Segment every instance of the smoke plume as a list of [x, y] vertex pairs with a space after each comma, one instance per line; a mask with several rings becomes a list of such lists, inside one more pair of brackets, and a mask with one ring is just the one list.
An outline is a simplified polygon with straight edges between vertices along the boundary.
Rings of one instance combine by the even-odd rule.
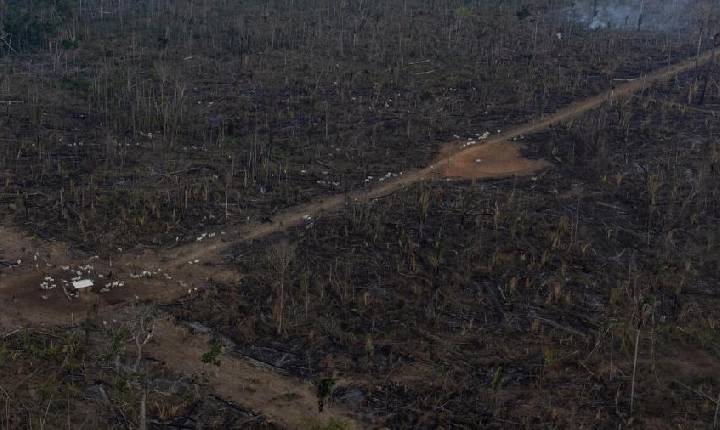
[[606, 29], [641, 29], [659, 31], [669, 31], [688, 28], [695, 23], [696, 19], [695, 7], [698, 1], [688, 0], [578, 0], [567, 10], [570, 18], [593, 30]]

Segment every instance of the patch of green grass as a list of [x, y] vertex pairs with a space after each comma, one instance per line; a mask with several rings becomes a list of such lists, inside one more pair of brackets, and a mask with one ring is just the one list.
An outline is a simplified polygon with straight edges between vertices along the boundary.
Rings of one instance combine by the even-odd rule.
[[220, 366], [220, 362], [219, 357], [222, 352], [222, 347], [221, 342], [217, 340], [213, 340], [211, 343], [211, 347], [209, 351], [206, 352], [202, 355], [201, 360], [204, 363], [213, 364], [216, 366]]

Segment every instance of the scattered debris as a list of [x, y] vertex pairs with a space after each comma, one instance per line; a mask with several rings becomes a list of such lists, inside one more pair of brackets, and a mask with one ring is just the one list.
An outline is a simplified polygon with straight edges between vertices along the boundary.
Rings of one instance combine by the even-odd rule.
[[134, 279], [149, 278], [153, 277], [155, 274], [159, 273], [159, 270], [155, 272], [144, 270], [139, 273], [132, 273], [130, 274], [130, 278]]
[[72, 285], [76, 290], [80, 290], [85, 289], [92, 287], [95, 283], [91, 280], [89, 279], [80, 279], [82, 280], [73, 281]]
[[114, 281], [112, 282], [106, 283], [104, 287], [100, 290], [101, 293], [105, 293], [115, 288], [120, 288], [125, 286], [125, 283], [121, 281]]
[[399, 175], [395, 173], [388, 172], [386, 175], [378, 179], [379, 182], [382, 182], [393, 177], [397, 177]]
[[200, 242], [207, 238], [207, 239], [211, 239], [217, 236], [217, 233], [213, 233], [203, 233], [199, 236], [196, 239], [197, 242]]
[[43, 281], [40, 285], [40, 288], [44, 290], [48, 290], [53, 289], [57, 287], [57, 285], [55, 282], [54, 278], [50, 277], [51, 276], [46, 276]]
[[466, 140], [468, 141], [463, 144], [463, 148], [477, 144], [479, 140], [480, 141], [485, 140], [489, 138], [491, 133], [489, 131], [485, 131], [483, 134], [477, 133], [475, 134], [476, 138], [469, 138]]

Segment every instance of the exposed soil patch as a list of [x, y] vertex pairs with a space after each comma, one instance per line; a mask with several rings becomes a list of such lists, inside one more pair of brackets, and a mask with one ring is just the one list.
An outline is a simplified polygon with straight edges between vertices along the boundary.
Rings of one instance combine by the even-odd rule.
[[[187, 255], [169, 250], [140, 250], [113, 256], [98, 256], [74, 250], [66, 244], [31, 237], [11, 227], [0, 227], [0, 233], [4, 239], [0, 247], [0, 256], [5, 263], [0, 273], [0, 327], [11, 329], [19, 327], [70, 325], [82, 320], [88, 313], [125, 305], [133, 302], [150, 300], [167, 301], [188, 294], [193, 294], [213, 281], [237, 281], [235, 271], [215, 270], [215, 266], [195, 260], [182, 259]], [[80, 290], [75, 287], [83, 285], [90, 285]]]
[[282, 375], [258, 362], [249, 360], [227, 352], [221, 353], [213, 359], [218, 363], [204, 363], [203, 357], [210, 349], [212, 339], [208, 334], [189, 331], [169, 319], [155, 321], [154, 329], [154, 340], [148, 344], [147, 353], [152, 357], [163, 362], [167, 367], [186, 375], [195, 375], [208, 381], [218, 395], [262, 414], [268, 421], [293, 429], [301, 428], [314, 424], [327, 424], [333, 420], [344, 422], [349, 428], [356, 429], [371, 427], [361, 421], [351, 412], [337, 405], [326, 405], [322, 413], [318, 411], [318, 401], [312, 385], [299, 379]]
[[442, 175], [450, 178], [467, 179], [481, 179], [502, 178], [510, 176], [525, 176], [534, 174], [544, 169], [551, 167], [552, 163], [542, 160], [532, 160], [523, 157], [521, 153], [522, 146], [507, 142], [493, 142], [486, 144], [480, 145], [472, 151], [464, 151], [453, 157], [443, 157], [436, 163], [442, 170]]

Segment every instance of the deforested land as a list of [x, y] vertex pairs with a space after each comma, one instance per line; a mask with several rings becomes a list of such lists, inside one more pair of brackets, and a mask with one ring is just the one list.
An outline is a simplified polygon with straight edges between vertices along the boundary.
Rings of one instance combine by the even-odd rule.
[[0, 0], [0, 429], [365, 429], [596, 428], [673, 429], [720, 428], [720, 134], [720, 3], [707, 0]]

